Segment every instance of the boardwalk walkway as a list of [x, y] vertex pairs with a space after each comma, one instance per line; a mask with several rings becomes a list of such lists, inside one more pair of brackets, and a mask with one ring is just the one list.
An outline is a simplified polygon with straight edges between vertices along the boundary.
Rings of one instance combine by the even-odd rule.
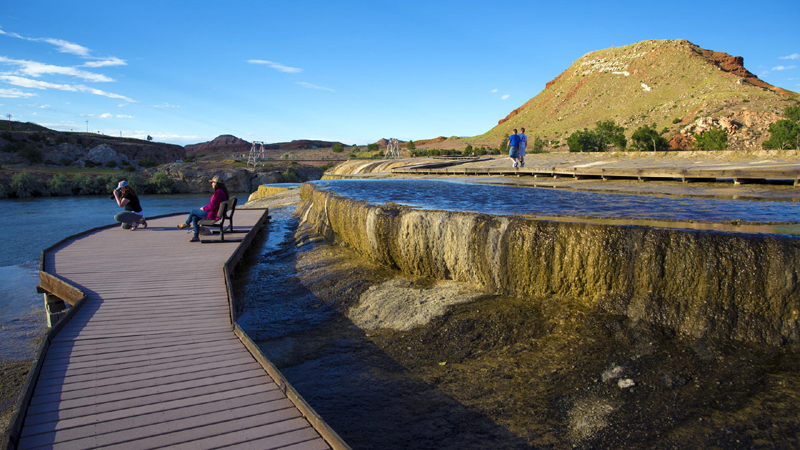
[[[103, 448], [145, 449], [162, 447], [196, 449], [221, 447], [262, 449], [275, 448], [308, 449], [347, 448], [324, 432], [330, 431], [293, 392], [280, 377], [277, 382], [264, 370], [270, 365], [240, 330], [232, 328], [224, 263], [235, 253], [241, 254], [240, 243], [189, 244], [189, 234], [174, 227], [182, 218], [171, 217], [150, 220], [148, 228], [132, 232], [110, 227], [67, 241], [44, 255], [44, 268], [87, 294], [80, 307], [50, 341], [25, 412], [24, 424], [17, 437], [19, 449], [46, 448], [70, 449]], [[236, 229], [247, 230], [266, 220], [266, 210], [238, 210], [235, 219]]]

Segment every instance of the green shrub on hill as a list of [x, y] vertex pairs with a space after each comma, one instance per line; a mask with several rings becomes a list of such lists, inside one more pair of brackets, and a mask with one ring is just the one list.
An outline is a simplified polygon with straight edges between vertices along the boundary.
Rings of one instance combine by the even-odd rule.
[[139, 163], [142, 167], [149, 168], [155, 167], [159, 164], [150, 158], [145, 158], [141, 160], [140, 159]]
[[533, 153], [543, 153], [544, 151], [544, 142], [540, 137], [536, 136], [533, 143], [532, 150]]
[[655, 124], [651, 127], [646, 124], [638, 128], [631, 137], [633, 149], [640, 151], [665, 151], [669, 150], [669, 145], [667, 140], [657, 132]]
[[627, 142], [626, 138], [624, 134], [625, 128], [617, 125], [614, 121], [610, 120], [600, 121], [596, 122], [595, 134], [597, 134], [601, 140], [600, 145], [602, 147], [601, 151], [606, 151], [608, 145], [614, 145], [619, 150], [623, 150], [626, 148]]
[[727, 148], [728, 136], [725, 130], [719, 127], [715, 127], [700, 134], [695, 136], [695, 141], [694, 146], [699, 150], [724, 150]]
[[368, 144], [367, 149], [368, 151], [373, 152], [378, 151], [379, 149], [379, 145], [376, 143], [372, 143], [374, 144]]
[[47, 187], [50, 195], [57, 196], [68, 196], [72, 194], [73, 183], [63, 174], [59, 173], [52, 177], [47, 183]]
[[770, 138], [763, 143], [763, 147], [766, 149], [786, 149], [797, 148], [800, 144], [800, 124], [791, 120], [781, 120], [773, 123], [769, 126]]
[[602, 140], [601, 136], [594, 132], [587, 129], [582, 130], [584, 131], [577, 131], [573, 133], [567, 138], [567, 142], [570, 152], [597, 152], [605, 150], [605, 145]]
[[412, 151], [416, 150], [416, 147], [413, 141], [414, 140], [410, 140], [407, 144], [407, 150]]
[[332, 150], [335, 153], [340, 153], [344, 151], [344, 147], [343, 144], [337, 142], [333, 145]]
[[13, 175], [9, 187], [11, 192], [18, 198], [26, 198], [33, 197], [34, 193], [41, 192], [41, 191], [34, 177], [26, 171], [22, 171]]
[[42, 158], [43, 156], [41, 150], [30, 145], [26, 145], [19, 149], [17, 152], [20, 156], [26, 159], [29, 163], [33, 164], [42, 162]]
[[160, 171], [155, 173], [152, 177], [150, 181], [152, 188], [158, 194], [167, 194], [173, 192], [174, 182], [168, 175], [168, 174], [162, 171]]

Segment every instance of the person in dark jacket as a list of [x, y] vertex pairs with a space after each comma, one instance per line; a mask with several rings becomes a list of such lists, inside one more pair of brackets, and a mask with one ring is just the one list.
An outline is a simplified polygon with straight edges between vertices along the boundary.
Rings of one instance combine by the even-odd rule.
[[147, 227], [147, 223], [144, 217], [140, 201], [134, 189], [128, 185], [127, 181], [124, 180], [119, 182], [117, 188], [113, 191], [113, 195], [119, 207], [124, 208], [125, 211], [115, 214], [114, 219], [118, 222], [120, 222], [123, 229], [135, 230], [138, 226]]

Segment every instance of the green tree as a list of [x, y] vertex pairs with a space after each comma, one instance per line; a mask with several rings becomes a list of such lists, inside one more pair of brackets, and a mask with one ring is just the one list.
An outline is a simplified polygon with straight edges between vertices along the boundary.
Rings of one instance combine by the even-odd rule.
[[509, 133], [505, 134], [504, 138], [499, 147], [499, 151], [502, 152], [508, 152], [508, 142], [510, 137]]
[[18, 154], [24, 158], [30, 163], [33, 164], [38, 163], [42, 161], [42, 154], [41, 150], [30, 145], [27, 145], [18, 150]]
[[578, 131], [574, 132], [567, 138], [567, 142], [570, 152], [596, 152], [605, 150], [605, 144], [600, 136], [596, 133], [585, 128], [583, 131]]
[[379, 145], [376, 143], [372, 143], [374, 144], [368, 144], [367, 148], [369, 152], [374, 152], [379, 150]]
[[416, 150], [416, 147], [413, 141], [414, 140], [409, 140], [409, 141], [407, 144], [407, 149], [408, 151], [412, 151]]
[[158, 165], [158, 163], [153, 160], [154, 159], [147, 157], [149, 158], [144, 158], [141, 160], [139, 162], [141, 166], [146, 168], [150, 168], [154, 167]]
[[725, 130], [719, 127], [715, 127], [695, 136], [694, 146], [699, 150], [723, 150], [727, 148], [728, 135]]
[[338, 142], [333, 145], [332, 150], [335, 153], [339, 153], [343, 152], [344, 148], [343, 144]]
[[800, 106], [790, 106], [785, 109], [784, 114], [785, 117], [790, 120], [800, 123]]
[[27, 198], [32, 197], [37, 190], [36, 181], [33, 176], [26, 171], [22, 171], [13, 175], [10, 184], [10, 191], [15, 193], [18, 198]]
[[471, 144], [468, 144], [465, 148], [463, 152], [463, 155], [467, 156], [472, 154], [474, 150]]
[[153, 186], [157, 194], [167, 194], [172, 192], [174, 184], [174, 182], [169, 176], [166, 172], [160, 171], [154, 174], [151, 179], [150, 182]]
[[544, 142], [540, 137], [536, 136], [533, 143], [532, 150], [533, 153], [543, 153], [544, 151]]
[[604, 121], [600, 121], [596, 122], [595, 134], [599, 135], [601, 151], [606, 151], [608, 144], [614, 145], [619, 150], [623, 150], [626, 148], [627, 142], [626, 138], [624, 134], [625, 128], [616, 124], [613, 120], [608, 120]]
[[762, 144], [765, 149], [788, 149], [800, 146], [800, 124], [791, 120], [780, 120], [769, 125], [770, 138]]
[[51, 195], [60, 196], [69, 196], [72, 192], [72, 184], [68, 178], [64, 174], [58, 173], [51, 178], [47, 183], [47, 187]]
[[357, 145], [353, 145], [350, 150], [353, 158], [354, 157], [356, 156], [354, 155], [361, 151]]
[[669, 145], [667, 140], [659, 134], [654, 125], [651, 127], [645, 124], [638, 128], [631, 137], [633, 148], [640, 151], [665, 151], [669, 149]]

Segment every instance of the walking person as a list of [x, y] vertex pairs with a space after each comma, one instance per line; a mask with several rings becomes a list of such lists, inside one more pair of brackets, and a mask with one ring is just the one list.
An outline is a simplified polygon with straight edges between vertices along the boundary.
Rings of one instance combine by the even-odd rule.
[[520, 138], [518, 134], [517, 135], [518, 130], [513, 128], [513, 134], [509, 136], [508, 146], [509, 148], [509, 156], [513, 161], [512, 167], [516, 168], [519, 164], [519, 150]]
[[220, 180], [219, 176], [215, 176], [210, 180], [213, 193], [208, 205], [201, 208], [192, 210], [184, 223], [179, 224], [178, 228], [182, 229], [192, 226], [194, 231], [193, 236], [189, 242], [199, 242], [200, 225], [197, 222], [205, 219], [214, 220], [218, 220], [217, 212], [221, 203], [228, 200], [229, 196], [228, 191], [224, 183]]
[[127, 181], [123, 180], [118, 183], [117, 187], [113, 192], [113, 197], [116, 201], [119, 207], [125, 208], [125, 211], [115, 214], [114, 219], [118, 222], [120, 222], [123, 229], [135, 230], [138, 226], [147, 227], [147, 223], [144, 218], [140, 201], [134, 189], [128, 185]]
[[527, 141], [527, 137], [525, 134], [525, 128], [521, 128], [521, 132], [519, 136], [520, 140], [519, 149], [519, 167], [524, 167], [524, 160], [526, 153]]

